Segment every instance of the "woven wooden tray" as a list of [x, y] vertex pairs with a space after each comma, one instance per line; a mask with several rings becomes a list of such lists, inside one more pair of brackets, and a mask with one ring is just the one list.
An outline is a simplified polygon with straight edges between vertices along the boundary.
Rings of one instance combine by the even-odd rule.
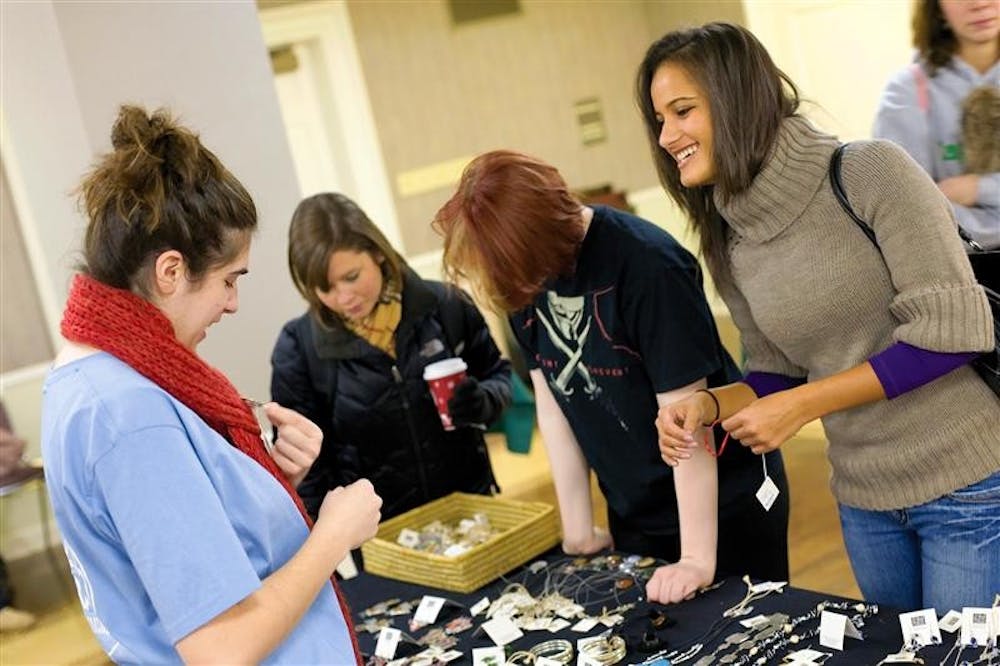
[[[471, 592], [547, 550], [559, 542], [559, 526], [554, 508], [546, 503], [517, 501], [471, 494], [454, 493], [383, 522], [376, 536], [362, 546], [365, 569], [370, 573], [394, 579], [462, 593]], [[499, 534], [454, 558], [421, 552], [397, 544], [396, 539], [404, 528], [418, 530], [434, 520], [439, 520], [446, 524], [454, 524], [479, 512], [485, 513]]]

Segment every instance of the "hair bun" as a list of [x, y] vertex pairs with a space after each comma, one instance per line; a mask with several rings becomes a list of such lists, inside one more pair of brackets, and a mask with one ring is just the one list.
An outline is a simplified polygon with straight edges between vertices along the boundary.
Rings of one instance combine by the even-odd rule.
[[159, 110], [150, 115], [140, 107], [132, 105], [123, 105], [113, 126], [111, 134], [112, 146], [117, 150], [127, 150], [137, 148], [143, 148], [147, 149], [159, 139], [165, 132], [170, 131], [172, 121], [163, 110]]

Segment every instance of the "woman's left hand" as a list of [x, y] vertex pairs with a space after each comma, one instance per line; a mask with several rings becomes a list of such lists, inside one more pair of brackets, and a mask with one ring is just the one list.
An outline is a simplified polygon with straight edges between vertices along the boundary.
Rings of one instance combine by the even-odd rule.
[[733, 437], [739, 439], [742, 445], [750, 447], [754, 454], [763, 454], [775, 450], [800, 430], [810, 419], [803, 415], [800, 402], [792, 389], [771, 394], [754, 401], [721, 423], [722, 427]]
[[320, 453], [323, 435], [322, 430], [311, 421], [297, 412], [271, 401], [263, 406], [266, 415], [278, 432], [271, 453], [272, 457], [293, 486], [298, 486]]
[[663, 604], [676, 603], [693, 598], [698, 589], [710, 585], [714, 575], [714, 567], [690, 558], [683, 558], [678, 562], [657, 568], [647, 583], [646, 588], [646, 594], [649, 601]]

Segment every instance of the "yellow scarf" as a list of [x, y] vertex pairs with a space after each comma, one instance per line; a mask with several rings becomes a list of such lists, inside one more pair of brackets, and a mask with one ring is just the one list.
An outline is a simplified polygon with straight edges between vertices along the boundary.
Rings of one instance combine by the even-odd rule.
[[344, 321], [345, 326], [356, 335], [395, 359], [395, 332], [401, 320], [401, 294], [392, 285], [388, 285], [386, 290], [370, 314], [358, 321]]

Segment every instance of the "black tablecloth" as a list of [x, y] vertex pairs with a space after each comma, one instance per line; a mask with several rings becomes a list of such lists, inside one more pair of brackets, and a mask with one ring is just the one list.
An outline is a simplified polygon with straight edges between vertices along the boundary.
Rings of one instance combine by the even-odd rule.
[[[387, 599], [419, 600], [424, 594], [443, 597], [468, 609], [485, 596], [494, 601], [509, 583], [523, 583], [536, 597], [544, 582], [545, 569], [534, 575], [523, 567], [471, 594], [461, 594], [388, 579], [366, 573], [341, 583], [353, 611], [356, 624], [363, 623], [363, 610]], [[740, 601], [747, 591], [747, 585], [739, 578], [733, 578], [689, 601], [669, 606], [652, 605], [666, 613], [673, 625], [655, 634], [669, 646], [679, 647], [701, 636], [722, 617], [722, 612]], [[902, 638], [897, 609], [880, 608], [878, 613], [866, 619], [861, 631], [865, 640], [844, 639], [844, 650], [840, 652], [819, 646], [818, 636], [782, 652], [767, 663], [778, 664], [785, 653], [808, 647], [835, 654], [826, 662], [827, 666], [876, 664], [887, 655], [901, 649]], [[592, 589], [575, 599], [594, 616], [625, 602], [638, 602], [634, 610], [625, 612], [626, 627], [639, 628], [651, 606], [642, 602], [644, 591], [642, 584], [618, 591], [612, 583], [606, 583], [603, 590]], [[783, 591], [752, 602], [753, 610], [749, 615], [784, 613], [794, 618], [805, 613], [822, 601], [848, 601], [840, 598], [786, 586]], [[575, 646], [578, 639], [599, 634], [608, 628], [600, 624], [584, 634], [567, 628], [555, 634], [545, 631], [531, 631], [511, 644], [512, 650], [525, 650], [545, 640], [564, 637]], [[477, 627], [487, 619], [481, 614], [474, 618], [474, 628], [456, 635], [459, 642], [454, 648], [465, 654], [452, 664], [472, 664], [472, 648], [493, 646], [493, 642]], [[925, 647], [919, 653], [925, 664], [939, 664], [954, 642], [954, 635], [943, 634], [945, 641], [942, 645]], [[725, 628], [698, 656], [685, 662], [688, 666], [709, 653], [727, 637], [743, 628], [734, 623]], [[432, 627], [410, 633], [408, 626], [411, 615], [394, 616], [393, 626], [418, 639]], [[553, 569], [571, 561], [560, 552], [552, 551], [540, 557]], [[377, 634], [361, 632], [359, 638], [363, 653], [373, 654]], [[625, 663], [640, 662], [649, 657], [631, 643]], [[447, 606], [435, 626], [439, 627], [459, 613], [469, 616], [468, 610], [455, 608], [446, 616]], [[817, 619], [801, 623], [800, 630], [818, 627]], [[834, 611], [850, 616], [856, 614], [854, 609]], [[962, 657], [972, 658], [971, 647]]]

